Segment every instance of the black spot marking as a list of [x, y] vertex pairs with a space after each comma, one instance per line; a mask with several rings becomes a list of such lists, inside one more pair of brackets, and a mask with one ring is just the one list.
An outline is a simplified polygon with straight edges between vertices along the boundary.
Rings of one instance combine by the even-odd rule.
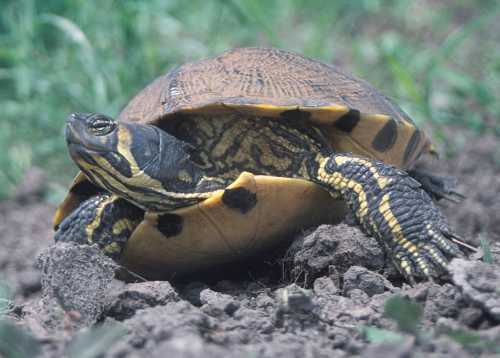
[[288, 110], [284, 111], [280, 113], [280, 116], [285, 119], [294, 121], [297, 120], [307, 120], [311, 117], [311, 113], [309, 112], [304, 111], [297, 108], [298, 109]]
[[335, 123], [335, 127], [340, 130], [347, 133], [351, 133], [352, 131], [356, 126], [360, 120], [360, 111], [355, 109], [350, 109], [347, 113], [340, 117]]
[[183, 225], [183, 218], [176, 214], [163, 214], [158, 216], [157, 223], [157, 228], [166, 238], [178, 235], [182, 231]]
[[396, 142], [397, 136], [397, 123], [392, 117], [377, 134], [374, 139], [372, 143], [373, 148], [380, 152], [384, 152], [392, 148]]
[[421, 135], [419, 131], [417, 129], [413, 134], [409, 141], [404, 153], [403, 163], [407, 164], [412, 155], [418, 146], [418, 143], [419, 145], [421, 139]]
[[84, 180], [80, 182], [79, 182], [74, 186], [70, 189], [70, 192], [79, 196], [90, 197], [102, 192], [102, 189], [99, 188], [94, 184], [88, 180]]
[[233, 209], [237, 209], [243, 214], [244, 214], [251, 210], [255, 206], [257, 202], [257, 195], [243, 187], [237, 187], [239, 188], [226, 189], [222, 197], [222, 202], [227, 206]]

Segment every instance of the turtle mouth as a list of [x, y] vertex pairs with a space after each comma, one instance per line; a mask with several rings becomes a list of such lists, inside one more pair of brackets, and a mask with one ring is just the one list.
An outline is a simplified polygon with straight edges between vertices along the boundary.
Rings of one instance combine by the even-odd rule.
[[68, 121], [65, 128], [65, 138], [68, 145], [71, 144], [82, 144], [82, 142], [74, 127], [72, 123]]
[[74, 143], [68, 143], [68, 147], [69, 153], [73, 156], [80, 157], [84, 156], [82, 154], [84, 153], [88, 155], [99, 155], [101, 156], [110, 151], [106, 151], [101, 149], [92, 148], [86, 145], [80, 144], [82, 143], [78, 143], [72, 142]]
[[82, 138], [84, 134], [84, 126], [80, 120], [78, 119], [77, 115], [73, 113], [73, 114], [69, 115], [66, 121], [65, 134], [65, 138], [68, 145], [73, 144], [79, 144], [84, 145]]

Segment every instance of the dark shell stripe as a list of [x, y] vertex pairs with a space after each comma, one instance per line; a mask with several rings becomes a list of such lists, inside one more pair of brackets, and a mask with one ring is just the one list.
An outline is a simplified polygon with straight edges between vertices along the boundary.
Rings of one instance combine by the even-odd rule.
[[375, 136], [372, 142], [372, 147], [380, 152], [384, 152], [392, 148], [396, 142], [397, 137], [398, 133], [398, 129], [397, 122], [391, 118]]
[[403, 160], [405, 164], [410, 162], [410, 161], [418, 146], [421, 141], [421, 134], [419, 130], [416, 130], [413, 134], [405, 149]]
[[350, 109], [347, 113], [341, 116], [334, 124], [335, 128], [347, 133], [351, 133], [352, 131], [356, 126], [360, 120], [361, 119], [359, 110], [354, 109]]

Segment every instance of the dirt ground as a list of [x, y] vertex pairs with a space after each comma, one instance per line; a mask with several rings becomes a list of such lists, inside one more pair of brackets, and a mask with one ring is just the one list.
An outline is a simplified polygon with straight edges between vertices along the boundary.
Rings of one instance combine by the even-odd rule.
[[[55, 357], [81, 350], [104, 352], [106, 357], [170, 356], [175, 357], [335, 357], [356, 356], [371, 357], [450, 356], [461, 357], [499, 354], [500, 330], [500, 257], [499, 248], [500, 238], [500, 149], [498, 138], [465, 136], [457, 156], [428, 166], [438, 171], [459, 178], [458, 190], [468, 197], [460, 204], [445, 203], [443, 208], [454, 228], [469, 242], [477, 245], [481, 237], [493, 243], [493, 265], [472, 261], [455, 260], [450, 267], [450, 280], [418, 284], [414, 288], [402, 283], [386, 260], [383, 252], [375, 240], [367, 237], [356, 228], [345, 224], [319, 226], [299, 235], [284, 256], [239, 276], [201, 281], [124, 283], [114, 278], [115, 264], [92, 248], [65, 244], [53, 246], [53, 234], [50, 224], [54, 208], [36, 199], [45, 182], [41, 176], [26, 179], [29, 190], [21, 188], [16, 198], [0, 204], [0, 281], [8, 285], [14, 302], [7, 319], [30, 331], [43, 356]], [[384, 303], [395, 294], [424, 308], [418, 331], [406, 330], [384, 314]], [[391, 332], [396, 332], [397, 338], [386, 336]], [[377, 339], [376, 329], [384, 338]]]

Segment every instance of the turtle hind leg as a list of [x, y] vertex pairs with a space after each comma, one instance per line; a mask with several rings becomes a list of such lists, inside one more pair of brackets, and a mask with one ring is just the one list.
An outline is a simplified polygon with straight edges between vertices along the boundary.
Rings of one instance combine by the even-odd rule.
[[100, 194], [91, 197], [85, 201], [67, 217], [62, 221], [55, 235], [55, 242], [72, 242], [78, 244], [84, 244], [88, 245], [97, 244], [104, 253], [114, 259], [119, 259], [122, 251], [127, 241], [137, 226], [142, 220], [144, 216], [144, 211], [123, 199], [111, 194]]
[[321, 185], [335, 197], [342, 196], [364, 232], [378, 239], [385, 248], [402, 274], [411, 282], [416, 276], [430, 279], [447, 271], [448, 258], [460, 256], [461, 252], [456, 243], [451, 240], [453, 233], [444, 216], [433, 200], [423, 189], [421, 184], [402, 170], [383, 162], [355, 156], [351, 154], [334, 154], [327, 157], [319, 158], [316, 162], [316, 175], [310, 179]]
[[457, 182], [455, 178], [446, 176], [441, 176], [434, 174], [428, 172], [420, 169], [408, 170], [408, 174], [419, 182], [420, 182], [424, 190], [436, 200], [445, 199], [455, 203], [459, 203], [465, 199], [466, 197], [462, 194], [454, 190]]

